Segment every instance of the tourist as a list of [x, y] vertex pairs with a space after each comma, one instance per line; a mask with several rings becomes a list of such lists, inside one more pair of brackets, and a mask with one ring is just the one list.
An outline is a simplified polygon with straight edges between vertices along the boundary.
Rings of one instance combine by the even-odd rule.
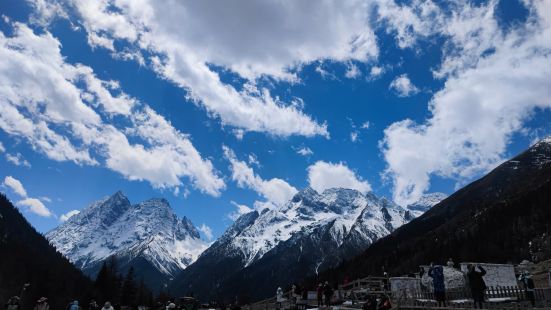
[[533, 307], [535, 307], [535, 287], [534, 282], [531, 275], [528, 271], [525, 271], [520, 275], [518, 280], [522, 282], [524, 287], [525, 293], [526, 298], [530, 301]]
[[453, 258], [449, 258], [449, 260], [447, 262], [447, 266], [453, 268], [455, 264], [454, 263], [452, 259]]
[[5, 309], [8, 310], [19, 310], [21, 309], [20, 300], [19, 296], [12, 296], [8, 301], [5, 306]]
[[325, 305], [329, 307], [331, 304], [331, 299], [333, 295], [334, 292], [328, 281], [326, 281], [325, 284], [324, 289], [325, 301]]
[[301, 294], [300, 287], [297, 285], [293, 284], [292, 288], [293, 300], [294, 304], [297, 305], [300, 299]]
[[102, 310], [114, 310], [113, 306], [112, 305], [109, 301], [106, 301], [103, 307], [102, 306]]
[[283, 291], [281, 287], [278, 287], [276, 291], [276, 300], [278, 307], [276, 308], [280, 309], [282, 308], [282, 304], [284, 300], [283, 295]]
[[486, 272], [479, 264], [477, 268], [481, 271], [476, 271], [475, 267], [472, 263], [467, 266], [468, 270], [467, 276], [470, 286], [472, 295], [474, 302], [474, 308], [480, 307], [482, 309], [484, 301], [484, 293], [487, 287], [483, 278]]
[[420, 266], [419, 269], [419, 278], [422, 278], [425, 273], [425, 271], [424, 267]]
[[89, 304], [89, 308], [87, 309], [92, 310], [98, 310], [99, 306], [95, 300], [91, 300]]
[[431, 262], [431, 266], [428, 272], [428, 276], [432, 278], [433, 284], [433, 288], [434, 296], [439, 306], [445, 306], [446, 304], [445, 285], [444, 281], [443, 266], [439, 265], [434, 266]]
[[34, 310], [49, 310], [49, 306], [47, 302], [47, 298], [45, 297], [40, 297], [42, 298], [38, 299], [34, 308]]
[[318, 307], [324, 306], [323, 305], [323, 284], [321, 283], [320, 282], [316, 290], [317, 296], [317, 301]]
[[304, 305], [308, 305], [308, 290], [305, 286], [302, 291], [302, 297], [301, 295], [302, 302]]
[[73, 300], [75, 301], [70, 302], [67, 308], [69, 309], [67, 310], [81, 310], [81, 306], [80, 308], [78, 300]]

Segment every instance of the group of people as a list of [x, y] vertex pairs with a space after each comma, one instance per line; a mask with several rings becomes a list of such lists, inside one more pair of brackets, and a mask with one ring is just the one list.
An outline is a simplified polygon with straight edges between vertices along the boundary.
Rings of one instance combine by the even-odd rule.
[[[474, 302], [474, 308], [483, 308], [484, 298], [487, 287], [483, 277], [486, 275], [486, 270], [480, 265], [468, 264], [466, 276], [471, 293], [472, 298]], [[443, 266], [431, 264], [431, 266], [428, 272], [428, 276], [432, 278], [434, 296], [439, 306], [446, 306], [446, 299]], [[522, 273], [518, 279], [523, 284], [527, 299], [531, 302], [532, 306], [535, 306], [534, 282], [529, 272], [526, 271]], [[447, 267], [455, 267], [452, 258], [447, 263]]]
[[[22, 301], [20, 297], [18, 296], [12, 296], [5, 305], [5, 309], [8, 310], [21, 310], [22, 308]], [[37, 300], [33, 309], [36, 310], [49, 310], [49, 306], [48, 301], [46, 297], [42, 297]]]
[[[21, 298], [18, 296], [12, 296], [5, 305], [5, 310], [20, 310], [23, 308]], [[105, 304], [101, 308], [94, 299], [88, 304], [88, 310], [114, 310], [114, 308], [108, 300]], [[47, 297], [40, 297], [36, 302], [34, 306], [33, 310], [49, 310], [50, 308]], [[79, 304], [78, 300], [73, 300], [66, 306], [66, 310], [84, 310]]]
[[[332, 287], [327, 280], [325, 283], [321, 283], [317, 286], [316, 291], [317, 303], [318, 307], [326, 306], [330, 306], [334, 291], [333, 287]], [[291, 294], [292, 302], [295, 306], [302, 305], [306, 305], [308, 300], [308, 288], [300, 288], [298, 285], [294, 284], [291, 289]], [[286, 300], [284, 297], [284, 293], [281, 287], [278, 287], [276, 293], [276, 303], [281, 310], [282, 304]]]
[[[484, 293], [487, 288], [483, 277], [486, 273], [486, 271], [483, 267], [479, 265], [475, 267], [472, 263], [467, 266], [467, 273], [466, 275], [469, 285], [474, 303], [475, 308], [479, 307], [482, 308], [484, 301]], [[444, 278], [444, 270], [442, 266], [431, 264], [430, 268], [427, 275], [432, 278], [434, 297], [438, 304], [438, 306], [446, 306], [446, 292]], [[454, 267], [453, 261], [450, 259], [447, 264], [448, 267]]]
[[323, 305], [328, 306], [330, 306], [332, 297], [333, 297], [334, 291], [333, 287], [330, 285], [328, 281], [326, 281], [325, 284], [321, 283], [319, 283], [317, 289], [316, 288], [317, 301], [318, 307], [322, 307]]

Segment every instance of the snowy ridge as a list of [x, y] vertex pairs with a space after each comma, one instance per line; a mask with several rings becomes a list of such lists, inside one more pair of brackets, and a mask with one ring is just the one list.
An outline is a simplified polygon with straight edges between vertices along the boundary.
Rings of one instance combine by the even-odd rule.
[[407, 206], [407, 208], [411, 213], [414, 217], [418, 217], [440, 202], [449, 196], [443, 193], [435, 192], [437, 193], [431, 193], [422, 195], [418, 201]]
[[543, 166], [551, 162], [551, 155], [547, 152], [541, 150], [544, 149], [550, 150], [551, 148], [551, 136], [549, 136], [545, 138], [536, 143], [530, 150], [532, 153], [536, 153], [536, 155], [534, 156], [531, 164], [535, 166]]
[[344, 245], [351, 239], [361, 238], [363, 243], [369, 243], [388, 234], [410, 220], [406, 210], [384, 199], [380, 199], [370, 193], [365, 195], [356, 190], [339, 188], [329, 189], [320, 194], [310, 188], [306, 188], [295, 195], [293, 199], [283, 207], [263, 211], [259, 214], [255, 211], [242, 216], [234, 225], [242, 224], [242, 217], [251, 217], [254, 213], [258, 215], [248, 226], [237, 230], [232, 227], [227, 231], [240, 231], [227, 239], [221, 238], [220, 242], [215, 243], [210, 251], [214, 251], [217, 246], [222, 246], [222, 242], [231, 243], [223, 245], [225, 248], [240, 253], [243, 260], [244, 268], [248, 266], [262, 258], [265, 254], [282, 242], [289, 240], [295, 235], [307, 236], [318, 228], [328, 226], [331, 237], [339, 246]]
[[207, 243], [200, 239], [198, 231], [186, 217], [179, 219], [173, 212], [167, 201], [163, 199], [151, 199], [132, 206], [129, 201], [120, 191], [113, 195], [92, 204], [60, 226], [46, 234], [52, 245], [78, 267], [84, 270], [96, 267], [107, 258], [114, 255], [130, 260], [137, 257], [142, 257], [161, 273], [167, 275], [172, 276], [189, 266], [208, 247]]
[[190, 266], [177, 277], [172, 284], [172, 288], [181, 294], [187, 291], [203, 292], [205, 298], [216, 296], [234, 296], [237, 282], [240, 289], [262, 297], [273, 293], [273, 283], [288, 285], [333, 267], [359, 254], [377, 240], [389, 234], [399, 227], [413, 219], [410, 211], [372, 193], [364, 194], [354, 189], [332, 188], [319, 193], [309, 187], [300, 191], [285, 205], [263, 210], [256, 210], [243, 215]]

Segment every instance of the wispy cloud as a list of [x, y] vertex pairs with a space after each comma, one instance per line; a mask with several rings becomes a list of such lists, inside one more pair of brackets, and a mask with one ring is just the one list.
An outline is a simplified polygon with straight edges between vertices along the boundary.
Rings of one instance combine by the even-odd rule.
[[402, 74], [394, 79], [389, 85], [389, 89], [394, 90], [399, 97], [408, 97], [416, 94], [420, 91], [419, 90], [411, 81], [407, 75], [408, 74]]

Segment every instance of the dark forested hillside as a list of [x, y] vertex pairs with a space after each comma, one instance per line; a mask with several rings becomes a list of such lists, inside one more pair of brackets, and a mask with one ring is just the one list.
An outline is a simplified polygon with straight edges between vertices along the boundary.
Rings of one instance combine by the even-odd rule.
[[19, 295], [24, 284], [29, 283], [29, 287], [23, 295], [23, 303], [24, 309], [30, 309], [39, 297], [44, 296], [48, 298], [53, 309], [64, 309], [70, 299], [89, 300], [93, 290], [93, 283], [50, 245], [47, 240], [32, 227], [4, 195], [0, 193], [0, 303], [2, 307], [10, 296]]
[[403, 226], [393, 233], [375, 243], [362, 254], [338, 267], [323, 274], [324, 278], [340, 281], [345, 277], [352, 278], [380, 274], [385, 270], [391, 275], [399, 275], [418, 270], [418, 266], [432, 261], [443, 263], [450, 257], [457, 261], [479, 261], [501, 263], [512, 262], [517, 263], [524, 259], [539, 261], [551, 257], [551, 145], [548, 140], [539, 143], [513, 159], [504, 163], [487, 175], [460, 190], [434, 207], [422, 216]]

